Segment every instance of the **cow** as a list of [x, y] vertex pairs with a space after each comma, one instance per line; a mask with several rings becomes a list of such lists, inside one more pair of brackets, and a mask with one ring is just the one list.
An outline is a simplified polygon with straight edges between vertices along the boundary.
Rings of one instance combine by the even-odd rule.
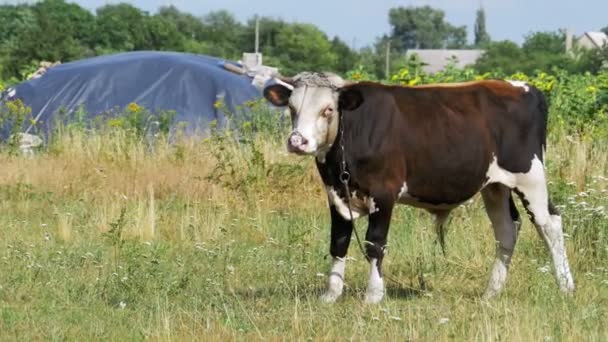
[[331, 219], [331, 233], [330, 252], [332, 260], [327, 289], [320, 299], [333, 304], [343, 292], [345, 260], [353, 229], [353, 220], [368, 215], [365, 253], [370, 265], [369, 279], [365, 297], [366, 303], [378, 303], [384, 298], [385, 289], [382, 268], [391, 216], [396, 203], [425, 209], [434, 215], [436, 229], [441, 232], [451, 211], [480, 192], [497, 241], [495, 262], [483, 298], [489, 299], [499, 294], [504, 287], [520, 224], [520, 218], [513, 199], [513, 192], [519, 197], [537, 231], [550, 251], [559, 290], [571, 294], [575, 288], [565, 250], [561, 217], [549, 198], [543, 161], [545, 155], [548, 106], [543, 94], [534, 86], [518, 81], [486, 80], [447, 84], [437, 84], [409, 87], [368, 82], [348, 83], [335, 74], [304, 72], [292, 78], [283, 78], [264, 88], [264, 97], [275, 106], [289, 107], [293, 128], [287, 139], [287, 151], [300, 155], [314, 155], [317, 168], [327, 192]]

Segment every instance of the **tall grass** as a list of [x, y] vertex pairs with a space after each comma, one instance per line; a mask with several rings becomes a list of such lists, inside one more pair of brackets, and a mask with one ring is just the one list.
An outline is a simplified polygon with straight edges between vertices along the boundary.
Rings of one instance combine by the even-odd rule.
[[[325, 286], [328, 259], [329, 219], [326, 198], [312, 160], [286, 155], [280, 131], [234, 135], [216, 132], [206, 139], [183, 138], [171, 143], [162, 137], [151, 143], [130, 129], [116, 128], [105, 130], [65, 129], [36, 157], [23, 157], [5, 148], [0, 157], [0, 340], [69, 339], [242, 340], [368, 340], [382, 338], [390, 340], [608, 340], [608, 178], [608, 144], [555, 131], [551, 132], [547, 164], [552, 195], [563, 213], [568, 250], [578, 288], [573, 298], [561, 297], [552, 278], [548, 253], [529, 222], [524, 223], [505, 293], [488, 303], [480, 300], [494, 256], [493, 236], [479, 196], [454, 212], [449, 228], [447, 256], [443, 257], [435, 243], [431, 220], [424, 212], [401, 206], [396, 211], [389, 237], [390, 248], [384, 269], [400, 283], [388, 283], [387, 299], [377, 307], [362, 305], [368, 266], [354, 244], [350, 248], [345, 295], [333, 306], [323, 305], [316, 299]], [[358, 229], [366, 229], [362, 219]]]

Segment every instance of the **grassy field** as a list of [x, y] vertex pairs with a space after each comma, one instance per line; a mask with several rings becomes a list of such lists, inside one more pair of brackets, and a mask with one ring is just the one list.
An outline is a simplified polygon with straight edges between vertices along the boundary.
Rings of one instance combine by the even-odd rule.
[[[569, 255], [578, 289], [572, 298], [560, 296], [552, 274], [548, 252], [529, 221], [524, 222], [505, 293], [488, 303], [481, 299], [494, 257], [494, 243], [490, 225], [478, 196], [452, 214], [447, 241], [447, 256], [443, 256], [435, 242], [431, 218], [424, 212], [402, 206], [397, 209], [389, 237], [390, 249], [384, 265], [388, 275], [399, 280], [399, 284], [388, 282], [388, 294], [379, 306], [363, 305], [368, 266], [353, 242], [346, 273], [346, 292], [335, 305], [324, 305], [317, 299], [325, 285], [328, 267], [329, 219], [325, 195], [311, 159], [289, 156], [279, 139], [256, 139], [239, 143], [225, 137], [171, 144], [159, 142], [152, 147], [121, 130], [111, 133], [66, 133], [35, 158], [22, 157], [5, 148], [0, 156], [0, 341], [57, 340], [367, 340], [374, 339], [428, 341], [448, 340], [517, 341], [608, 341], [608, 163], [608, 145], [555, 133], [548, 151], [551, 193], [563, 214]], [[363, 235], [365, 220], [357, 223]]]

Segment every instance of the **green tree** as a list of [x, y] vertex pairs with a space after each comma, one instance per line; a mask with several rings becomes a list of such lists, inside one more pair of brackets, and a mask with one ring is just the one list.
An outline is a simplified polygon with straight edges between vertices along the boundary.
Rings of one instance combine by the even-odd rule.
[[603, 32], [607, 35], [608, 35], [608, 26], [605, 27], [600, 30]]
[[[259, 17], [259, 47], [261, 52], [266, 55], [270, 55], [274, 54], [275, 47], [277, 46], [277, 37], [283, 29], [290, 25], [282, 20], [269, 17]], [[249, 19], [245, 28], [242, 38], [242, 45], [246, 51], [254, 51], [255, 46], [255, 32], [256, 18], [254, 17]]]
[[[343, 73], [355, 67], [358, 61], [358, 56], [348, 45], [338, 38], [331, 40], [315, 26], [306, 24], [296, 24], [287, 23], [282, 20], [262, 16], [259, 20], [260, 42], [260, 50], [264, 55], [264, 64], [280, 67], [283, 74], [291, 74], [307, 70], [325, 70]], [[245, 27], [242, 42], [245, 51], [254, 51], [255, 31], [256, 18], [251, 18]]]
[[602, 48], [598, 49], [582, 49], [576, 57], [576, 61], [574, 67], [570, 70], [574, 73], [579, 73], [590, 72], [595, 74], [599, 72], [604, 70], [608, 71], [608, 44]]
[[522, 61], [525, 59], [525, 55], [521, 48], [516, 43], [506, 40], [505, 41], [493, 42], [487, 45], [485, 52], [480, 59], [476, 62], [475, 67], [480, 73], [493, 72], [499, 72], [501, 71], [505, 73], [510, 74], [520, 71]]
[[334, 71], [340, 73], [345, 73], [350, 70], [354, 68], [357, 64], [359, 58], [358, 54], [351, 49], [346, 43], [337, 37], [335, 37], [331, 42], [331, 51], [335, 54], [337, 58], [336, 63], [334, 67]]
[[560, 54], [565, 52], [565, 37], [563, 33], [557, 32], [535, 32], [526, 36], [522, 48], [525, 53], [530, 55], [531, 54], [541, 52], [546, 52], [552, 54]]
[[146, 40], [142, 48], [148, 50], [160, 50], [183, 51], [184, 47], [184, 36], [179, 32], [176, 24], [172, 21], [159, 15], [155, 15], [146, 18], [145, 22]]
[[200, 38], [208, 48], [207, 53], [211, 55], [234, 59], [238, 59], [244, 51], [242, 44], [245, 28], [233, 15], [226, 11], [219, 11], [211, 12], [203, 17], [202, 21], [205, 26]]
[[476, 47], [483, 47], [490, 43], [491, 39], [486, 29], [486, 22], [485, 11], [482, 6], [477, 10], [474, 31], [475, 39], [474, 43]]
[[523, 61], [521, 68], [523, 72], [530, 73], [539, 70], [549, 71], [553, 68], [568, 69], [572, 66], [574, 61], [566, 55], [565, 48], [565, 34], [558, 32], [535, 32], [526, 36], [525, 40], [522, 46], [522, 50], [525, 55], [525, 61]]
[[314, 25], [297, 23], [286, 26], [280, 31], [276, 37], [276, 42], [273, 57], [282, 68], [282, 74], [291, 75], [302, 71], [311, 70], [333, 70], [337, 60], [337, 55], [332, 51], [332, 47], [326, 35]]
[[0, 5], [0, 45], [13, 43], [18, 34], [18, 33], [32, 28], [36, 23], [36, 18], [30, 6], [28, 5]]
[[463, 48], [466, 44], [466, 26], [456, 27], [449, 23], [445, 19], [445, 13], [441, 10], [433, 8], [429, 6], [422, 7], [399, 7], [390, 9], [389, 14], [389, 21], [392, 28], [392, 41], [394, 42], [396, 50], [403, 52], [408, 49], [414, 48], [423, 49], [452, 48]]
[[3, 73], [10, 76], [20, 76], [24, 67], [38, 61], [46, 60], [51, 61], [67, 61], [85, 57], [93, 54], [90, 45], [93, 40], [93, 35], [95, 24], [95, 19], [92, 13], [75, 4], [67, 3], [62, 0], [45, 0], [32, 5], [31, 9], [35, 19], [34, 23], [25, 27], [23, 31], [18, 32], [15, 38], [19, 43], [14, 45], [9, 48], [7, 60]]
[[147, 29], [147, 13], [129, 4], [122, 3], [114, 5], [106, 5], [97, 9], [96, 28], [96, 45], [101, 52], [129, 51], [140, 50], [146, 47], [148, 38]]
[[168, 20], [175, 24], [178, 31], [187, 39], [199, 40], [202, 39], [203, 33], [205, 30], [205, 26], [201, 20], [191, 14], [182, 12], [173, 6], [162, 6], [158, 12], [158, 16]]
[[181, 51], [202, 54], [213, 54], [213, 42], [205, 41], [207, 31], [207, 27], [202, 20], [188, 13], [181, 12], [176, 8], [172, 6], [160, 7], [158, 15], [174, 24], [181, 37], [180, 42], [181, 47], [173, 49]]
[[11, 5], [2, 5], [0, 8], [0, 77], [10, 77], [10, 71], [5, 72], [4, 67], [5, 65], [9, 64], [10, 54], [12, 50], [17, 48], [19, 44], [18, 36], [22, 32], [29, 30], [33, 30], [35, 25], [37, 25], [35, 16], [29, 5], [19, 5], [15, 6]]

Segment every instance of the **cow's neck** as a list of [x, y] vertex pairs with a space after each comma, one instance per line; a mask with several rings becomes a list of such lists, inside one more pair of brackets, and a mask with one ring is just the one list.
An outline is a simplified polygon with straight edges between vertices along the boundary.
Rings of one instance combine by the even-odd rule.
[[[342, 169], [343, 162], [352, 158], [345, 158], [350, 154], [354, 153], [354, 151], [349, 151], [346, 146], [342, 145], [347, 138], [348, 132], [341, 132], [340, 127], [332, 145], [322, 154], [322, 158], [317, 157], [316, 162], [318, 170], [325, 185], [341, 190], [343, 189], [343, 185], [340, 179], [340, 176], [343, 170]], [[350, 175], [350, 180], [349, 184], [352, 190], [358, 190], [357, 180], [353, 178], [352, 166], [346, 161], [346, 170]], [[346, 134], [345, 139], [341, 140], [341, 134]], [[339, 125], [343, 125], [341, 121]]]

